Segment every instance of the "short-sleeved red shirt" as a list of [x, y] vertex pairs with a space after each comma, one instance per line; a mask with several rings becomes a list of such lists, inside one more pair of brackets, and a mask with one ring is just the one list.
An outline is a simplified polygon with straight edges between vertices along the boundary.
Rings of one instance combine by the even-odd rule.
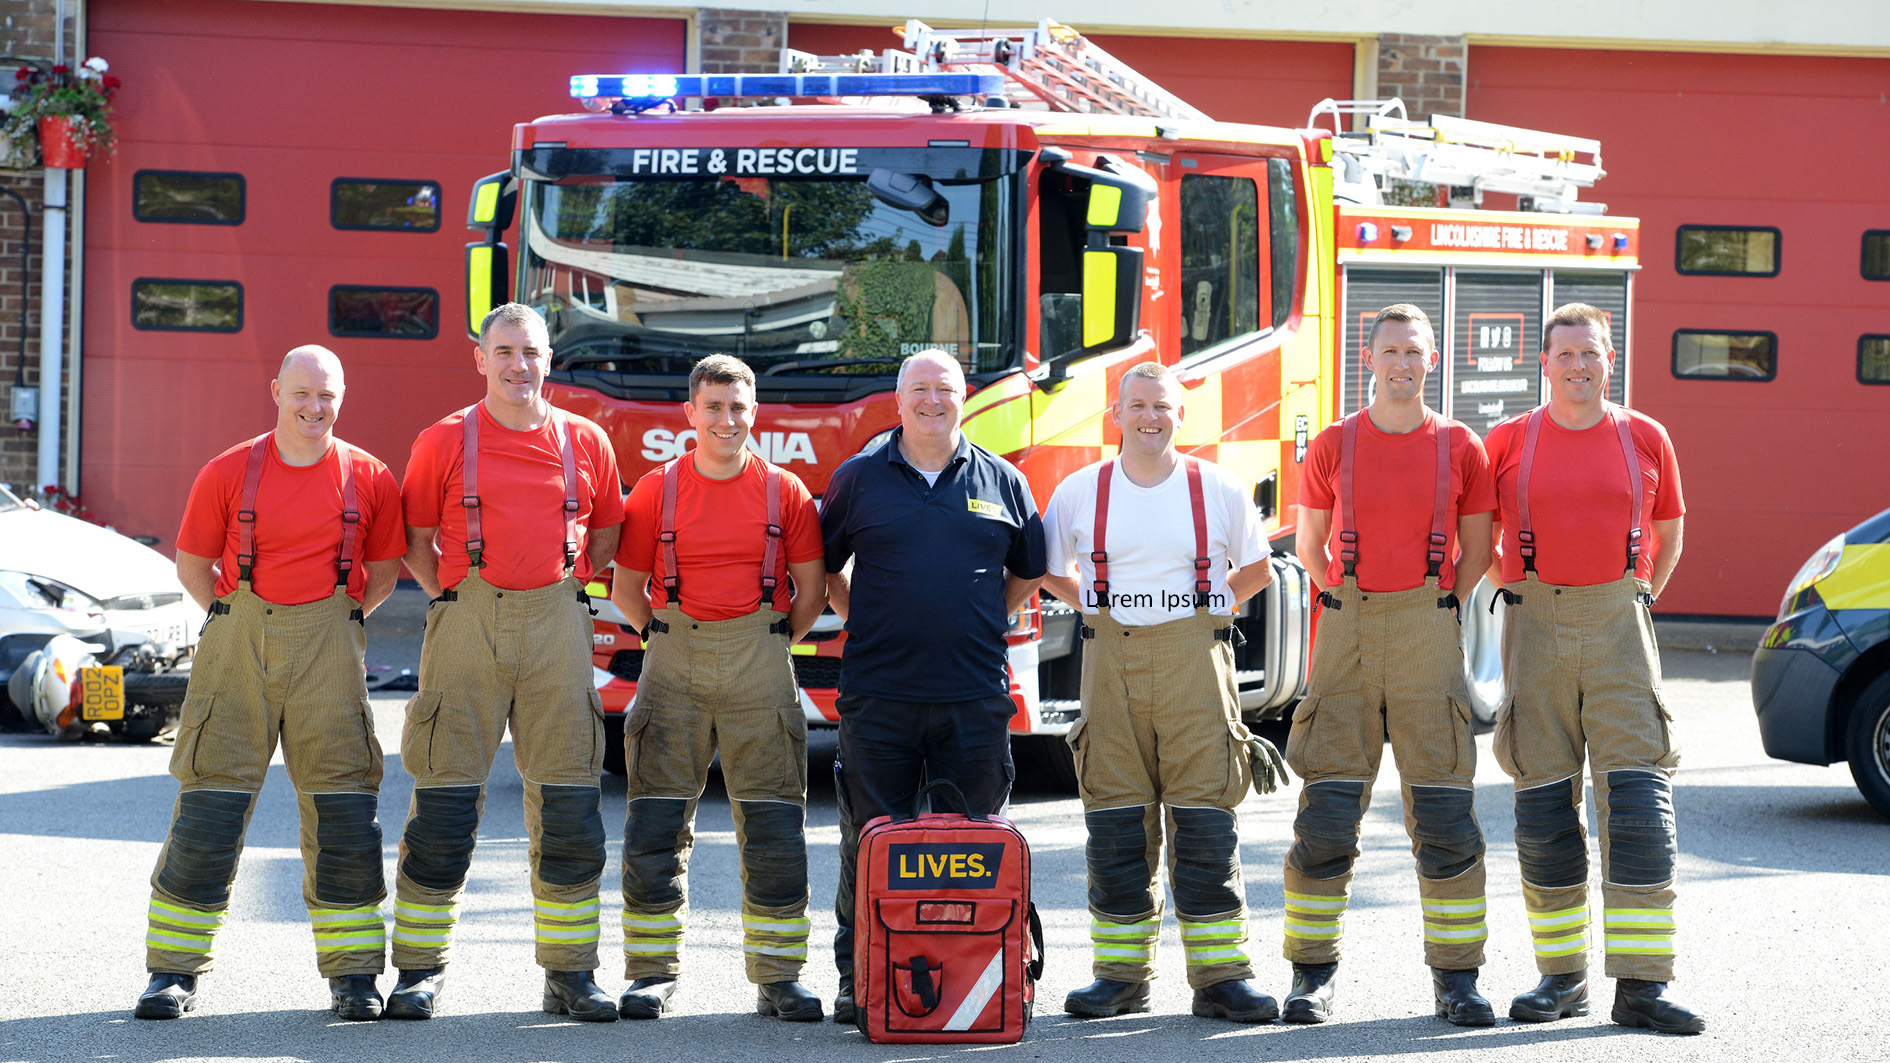
[[[478, 493], [481, 503], [482, 579], [502, 589], [525, 590], [551, 585], [564, 575], [564, 487], [560, 446], [552, 417], [536, 430], [516, 431], [499, 424], [480, 402], [475, 408], [478, 418]], [[451, 589], [464, 579], [468, 570], [463, 468], [464, 411], [456, 411], [426, 429], [416, 438], [401, 490], [407, 525], [417, 528], [439, 527], [440, 585]], [[614, 527], [623, 521], [622, 492], [615, 455], [602, 428], [584, 417], [567, 413], [579, 483], [576, 576], [588, 581], [592, 570], [583, 550], [589, 529]]]
[[[1551, 415], [1543, 418], [1531, 479], [1530, 503], [1539, 580], [1559, 586], [1588, 586], [1612, 582], [1625, 576], [1631, 504], [1626, 463], [1615, 424], [1608, 418], [1579, 432], [1558, 426]], [[1643, 497], [1642, 549], [1635, 573], [1644, 580], [1651, 578], [1654, 541], [1651, 522], [1679, 518], [1685, 511], [1676, 455], [1665, 428], [1644, 414], [1624, 409], [1639, 459]], [[1498, 423], [1488, 435], [1487, 449], [1496, 480], [1503, 536], [1502, 572], [1506, 584], [1524, 578], [1517, 537], [1520, 526], [1517, 491], [1528, 413]]]
[[[766, 462], [748, 451], [742, 472], [729, 480], [712, 480], [702, 475], [689, 455], [680, 460], [676, 508], [676, 549], [683, 613], [700, 621], [724, 620], [755, 612], [760, 607], [762, 566], [766, 544]], [[663, 488], [663, 467], [658, 467], [640, 478], [626, 501], [626, 527], [615, 559], [620, 568], [654, 574], [649, 599], [653, 609], [668, 605], [662, 582], [666, 572], [658, 539]], [[780, 504], [783, 538], [776, 560], [774, 608], [786, 612], [790, 603], [787, 566], [825, 558], [818, 513], [807, 488], [795, 474], [782, 470]]]
[[[1483, 445], [1471, 428], [1432, 413], [1420, 429], [1395, 435], [1376, 428], [1369, 415], [1361, 417], [1354, 460], [1354, 506], [1359, 524], [1357, 577], [1360, 590], [1385, 593], [1415, 588], [1424, 584], [1435, 503], [1436, 432], [1440, 422], [1448, 426], [1452, 467], [1445, 527], [1449, 539], [1438, 585], [1446, 590], [1456, 586], [1457, 526], [1459, 515], [1489, 512], [1496, 507], [1495, 493]], [[1300, 503], [1310, 508], [1333, 510], [1328, 547], [1331, 560], [1324, 582], [1336, 587], [1344, 578], [1339, 537], [1344, 523], [1339, 494], [1343, 422], [1327, 426], [1311, 444], [1302, 474]]]
[[[298, 605], [330, 597], [336, 585], [343, 529], [343, 488], [339, 452], [333, 445], [319, 462], [302, 468], [285, 464], [273, 442], [266, 447], [255, 505], [254, 550], [251, 589], [264, 600], [281, 605]], [[227, 449], [200, 470], [188, 498], [176, 545], [181, 551], [218, 560], [221, 569], [214, 593], [220, 597], [235, 589], [239, 576], [240, 525], [238, 519], [252, 439]], [[365, 450], [349, 446], [359, 523], [348, 593], [359, 601], [366, 591], [366, 562], [398, 559], [406, 548], [398, 486], [385, 464]]]

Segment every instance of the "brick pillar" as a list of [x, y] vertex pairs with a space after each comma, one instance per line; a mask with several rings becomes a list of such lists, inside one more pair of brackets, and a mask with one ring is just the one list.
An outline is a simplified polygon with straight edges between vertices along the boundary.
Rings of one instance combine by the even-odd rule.
[[1435, 113], [1463, 118], [1466, 92], [1467, 50], [1463, 36], [1433, 36], [1409, 34], [1381, 34], [1378, 39], [1377, 87], [1379, 98], [1403, 98], [1409, 116], [1420, 123]]
[[707, 74], [774, 73], [779, 70], [780, 56], [787, 39], [787, 23], [785, 13], [724, 9], [698, 9], [697, 24], [701, 72]]
[[[25, 160], [26, 169], [5, 169], [22, 161], [0, 159], [0, 185], [22, 196], [32, 216], [32, 254], [25, 264], [25, 302], [21, 300], [22, 266], [20, 256], [23, 224], [19, 204], [9, 196], [0, 196], [0, 480], [24, 495], [36, 491], [38, 431], [17, 431], [5, 416], [11, 410], [12, 392], [19, 379], [23, 338], [26, 384], [29, 388], [39, 386], [39, 324], [41, 256], [44, 249], [43, 180], [35, 160]], [[0, 0], [0, 54], [51, 64], [55, 48], [55, 0]], [[11, 92], [13, 64], [0, 66], [0, 93]], [[69, 16], [66, 28], [64, 61], [71, 63], [74, 27]], [[78, 283], [68, 269], [68, 283]]]

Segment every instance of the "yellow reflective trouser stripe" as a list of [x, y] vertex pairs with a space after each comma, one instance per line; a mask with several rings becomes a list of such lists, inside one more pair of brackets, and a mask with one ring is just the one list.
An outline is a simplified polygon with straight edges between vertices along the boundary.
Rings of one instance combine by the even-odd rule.
[[685, 913], [681, 910], [671, 914], [649, 915], [627, 911], [622, 912], [621, 922], [625, 931], [638, 930], [648, 931], [659, 930], [680, 930], [684, 927]]
[[672, 913], [648, 914], [624, 910], [620, 913], [623, 935], [622, 948], [625, 954], [648, 956], [675, 956], [679, 954], [682, 935], [686, 921], [686, 908], [680, 908]]
[[1671, 936], [1622, 936], [1610, 935], [1605, 938], [1606, 951], [1610, 953], [1625, 954], [1668, 955], [1675, 952]]
[[1487, 939], [1487, 924], [1480, 922], [1475, 924], [1459, 925], [1436, 924], [1427, 921], [1425, 925], [1425, 940], [1437, 942], [1456, 942], [1482, 940]]
[[172, 951], [208, 954], [212, 951], [212, 937], [205, 935], [189, 935], [162, 931], [154, 926], [147, 931], [146, 944], [151, 947]]
[[1305, 939], [1326, 938], [1341, 936], [1342, 921], [1320, 922], [1308, 922], [1289, 918], [1284, 921], [1286, 936]]
[[538, 899], [534, 902], [535, 922], [535, 940], [540, 943], [595, 943], [600, 937], [600, 901], [596, 896], [573, 902], [560, 902]]
[[435, 906], [423, 905], [405, 901], [397, 900], [395, 907], [396, 918], [424, 922], [451, 922], [457, 919], [458, 905], [454, 904]]
[[1134, 923], [1120, 923], [1092, 918], [1091, 933], [1092, 939], [1098, 941], [1134, 941], [1155, 939], [1159, 934], [1159, 920], [1151, 920]]
[[1623, 928], [1636, 928], [1640, 927], [1672, 930], [1675, 926], [1672, 910], [1666, 909], [1604, 909], [1604, 924], [1608, 929]]
[[451, 928], [423, 931], [411, 929], [397, 923], [392, 938], [395, 943], [423, 947], [439, 946], [443, 947], [450, 944]]
[[1153, 946], [1137, 947], [1121, 945], [1105, 945], [1098, 943], [1093, 946], [1093, 955], [1099, 959], [1130, 961], [1147, 961], [1153, 958]]
[[1536, 938], [1534, 942], [1534, 952], [1540, 956], [1558, 956], [1584, 952], [1589, 946], [1588, 936], [1585, 930], [1580, 933], [1572, 936], [1557, 938]]
[[362, 908], [342, 909], [309, 908], [317, 952], [348, 951], [378, 951], [384, 950], [387, 938], [381, 910], [377, 905]]
[[1289, 891], [1284, 894], [1286, 911], [1312, 915], [1332, 913], [1336, 914], [1343, 913], [1348, 905], [1348, 897], [1343, 895], [1333, 896], [1303, 895]]
[[1481, 917], [1487, 913], [1487, 904], [1484, 897], [1464, 900], [1423, 900], [1422, 905], [1423, 914], [1447, 917]]
[[1202, 966], [1226, 963], [1246, 963], [1248, 958], [1241, 946], [1247, 939], [1245, 919], [1199, 923], [1183, 920], [1179, 922], [1187, 965]]
[[743, 915], [743, 929], [748, 932], [799, 935], [804, 936], [810, 932], [811, 922], [808, 918], [786, 919], [764, 918]]
[[797, 946], [780, 946], [764, 945], [745, 942], [743, 948], [744, 953], [756, 955], [804, 958], [808, 955], [808, 946], [804, 941]]
[[397, 944], [423, 948], [444, 947], [450, 944], [451, 935], [459, 913], [458, 904], [430, 905], [396, 898], [395, 921], [392, 940]]
[[1584, 925], [1589, 919], [1589, 910], [1584, 906], [1556, 911], [1529, 914], [1529, 922], [1532, 930], [1552, 930]]
[[638, 940], [626, 938], [622, 947], [624, 952], [639, 955], [676, 955], [679, 951], [680, 939]]
[[206, 911], [175, 906], [153, 898], [149, 903], [149, 915], [152, 920], [178, 926], [200, 928], [213, 930], [221, 926], [227, 917], [227, 909]]

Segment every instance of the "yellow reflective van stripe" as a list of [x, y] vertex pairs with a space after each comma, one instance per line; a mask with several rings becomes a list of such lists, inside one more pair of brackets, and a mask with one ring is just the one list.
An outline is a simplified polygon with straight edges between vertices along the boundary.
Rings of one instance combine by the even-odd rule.
[[1105, 251], [1086, 250], [1083, 255], [1083, 278], [1082, 333], [1084, 345], [1091, 346], [1105, 343], [1114, 332], [1116, 317], [1116, 292], [1118, 257]]

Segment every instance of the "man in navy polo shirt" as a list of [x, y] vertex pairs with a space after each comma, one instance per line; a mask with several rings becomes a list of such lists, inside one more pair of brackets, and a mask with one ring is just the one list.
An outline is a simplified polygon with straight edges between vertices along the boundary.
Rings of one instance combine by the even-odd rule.
[[1022, 474], [1010, 463], [967, 440], [959, 429], [966, 386], [958, 361], [933, 349], [910, 356], [899, 369], [897, 401], [902, 423], [885, 443], [856, 455], [836, 470], [824, 498], [821, 516], [831, 605], [846, 621], [847, 638], [839, 682], [839, 753], [836, 764], [842, 838], [835, 947], [840, 983], [834, 1021], [853, 1023], [853, 884], [860, 826], [878, 816], [908, 809], [922, 782], [948, 778], [963, 792], [972, 813], [993, 813], [1004, 805], [1014, 776], [1007, 731], [1012, 715], [1005, 634], [1012, 614], [1035, 595], [1046, 570], [1046, 545], [1039, 513]]

